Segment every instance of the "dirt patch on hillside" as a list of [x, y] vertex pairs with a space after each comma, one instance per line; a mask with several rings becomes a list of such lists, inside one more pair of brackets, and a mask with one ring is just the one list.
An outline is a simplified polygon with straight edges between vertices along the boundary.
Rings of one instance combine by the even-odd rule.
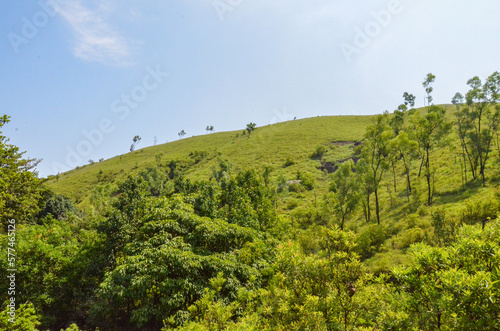
[[332, 144], [338, 146], [344, 146], [349, 145], [358, 146], [362, 144], [362, 142], [358, 141], [333, 141]]
[[329, 174], [334, 173], [342, 163], [346, 162], [349, 160], [353, 160], [354, 164], [358, 164], [357, 163], [360, 158], [356, 156], [349, 158], [335, 162], [323, 162], [322, 161], [321, 166], [318, 167], [319, 170], [324, 171], [326, 170]]

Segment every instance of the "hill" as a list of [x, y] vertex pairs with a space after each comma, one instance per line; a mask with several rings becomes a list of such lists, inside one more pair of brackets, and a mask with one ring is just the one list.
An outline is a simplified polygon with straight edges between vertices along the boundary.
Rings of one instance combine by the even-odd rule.
[[294, 166], [288, 168], [286, 172], [290, 174], [299, 169], [311, 171], [317, 167], [318, 162], [311, 160], [310, 156], [318, 146], [324, 146], [329, 150], [325, 155], [325, 160], [334, 161], [347, 157], [351, 152], [350, 145], [361, 140], [366, 126], [373, 121], [373, 116], [333, 116], [329, 117], [318, 117], [285, 122], [257, 128], [251, 135], [243, 134], [241, 130], [229, 132], [222, 132], [187, 138], [164, 144], [145, 148], [100, 162], [83, 166], [56, 176], [49, 177], [47, 184], [57, 192], [68, 196], [78, 202], [82, 202], [92, 187], [96, 185], [112, 183], [123, 179], [132, 172], [156, 165], [156, 156], [162, 157], [160, 163], [165, 164], [172, 160], [178, 161], [188, 178], [207, 178], [211, 173], [212, 167], [217, 165], [217, 158], [223, 158], [232, 163], [236, 171], [269, 165], [277, 169], [282, 168], [287, 160], [295, 162]]
[[[271, 177], [277, 186], [288, 183], [287, 187], [278, 195], [277, 206], [279, 213], [298, 228], [294, 236], [307, 251], [316, 252], [319, 244], [314, 241], [315, 219], [331, 219], [327, 196], [332, 174], [342, 162], [355, 157], [356, 146], [361, 143], [367, 126], [374, 123], [376, 116], [326, 116], [291, 121], [260, 127], [249, 135], [242, 131], [222, 132], [187, 138], [161, 145], [145, 148], [100, 162], [84, 166], [48, 179], [48, 184], [55, 192], [71, 197], [84, 211], [89, 206], [88, 200], [93, 188], [108, 185], [114, 186], [131, 174], [138, 173], [149, 167], [159, 167], [165, 172], [170, 172], [169, 165], [174, 160], [176, 171], [193, 180], [208, 179], [221, 160], [228, 160], [234, 173], [249, 169], [271, 169]], [[366, 241], [360, 245], [365, 263], [376, 271], [385, 271], [406, 261], [405, 250], [413, 243], [427, 240], [434, 236], [433, 217], [437, 212], [445, 213], [458, 221], [475, 213], [478, 219], [484, 216], [485, 212], [478, 211], [485, 201], [490, 201], [498, 190], [500, 179], [498, 161], [498, 151], [494, 150], [488, 164], [490, 168], [488, 184], [483, 188], [478, 180], [464, 185], [460, 160], [460, 148], [454, 123], [448, 143], [432, 152], [433, 168], [434, 204], [430, 207], [425, 206], [426, 186], [424, 176], [419, 174], [419, 160], [412, 161], [411, 176], [415, 178], [413, 192], [410, 201], [406, 196], [404, 172], [399, 162], [394, 169], [387, 169], [381, 184], [380, 194], [382, 226], [374, 228], [370, 222], [366, 222], [360, 207], [347, 223], [347, 228], [355, 231]], [[447, 120], [455, 123], [455, 106], [444, 105]], [[293, 182], [303, 178], [311, 183], [308, 189], [296, 188]], [[490, 211], [492, 218], [496, 212]], [[419, 109], [422, 114], [426, 109]]]
[[[195, 137], [148, 148], [89, 165], [42, 181], [31, 172], [32, 160], [27, 160], [1, 135], [3, 189], [0, 210], [8, 218], [0, 238], [16, 248], [16, 283], [19, 323], [43, 329], [166, 330], [254, 329], [259, 330], [347, 330], [441, 329], [492, 330], [499, 328], [500, 272], [496, 266], [500, 256], [500, 190], [499, 144], [494, 111], [481, 123], [497, 131], [484, 131], [478, 141], [473, 130], [478, 115], [465, 106], [433, 106], [418, 110], [401, 107], [392, 114], [361, 117], [321, 117], [292, 121], [245, 131], [225, 132]], [[7, 325], [11, 306], [3, 310], [0, 326]], [[492, 144], [479, 151], [476, 142]], [[2, 270], [2, 278], [13, 276]], [[3, 284], [4, 301], [8, 284]], [[9, 121], [4, 115], [0, 127]], [[475, 111], [482, 104], [472, 104]], [[5, 249], [2, 258], [9, 259]]]

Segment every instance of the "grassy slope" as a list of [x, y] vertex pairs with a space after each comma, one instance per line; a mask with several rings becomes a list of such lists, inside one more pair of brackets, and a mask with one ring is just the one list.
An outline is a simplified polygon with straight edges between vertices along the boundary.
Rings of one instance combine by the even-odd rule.
[[[314, 150], [320, 145], [328, 146], [328, 150], [322, 161], [338, 161], [349, 157], [353, 151], [353, 145], [338, 143], [344, 141], [361, 141], [366, 126], [373, 121], [373, 116], [336, 116], [332, 117], [319, 117], [286, 122], [257, 128], [249, 138], [240, 131], [224, 132], [194, 137], [143, 149], [61, 174], [58, 180], [52, 178], [47, 182], [55, 191], [72, 197], [84, 207], [90, 189], [98, 184], [120, 181], [130, 174], [155, 164], [155, 155], [163, 152], [162, 165], [171, 160], [181, 161], [186, 167], [186, 176], [192, 178], [205, 178], [209, 176], [219, 157], [230, 160], [235, 171], [251, 168], [259, 168], [266, 164], [273, 166], [273, 177], [283, 176], [287, 179], [295, 179], [297, 171], [313, 173], [317, 181], [317, 189], [303, 193], [287, 193], [280, 196], [279, 207], [282, 214], [293, 215], [302, 208], [318, 205], [328, 186], [329, 175], [317, 169], [321, 161], [310, 157]], [[401, 165], [396, 169], [397, 179], [397, 190], [393, 188], [392, 174], [389, 170], [380, 190], [382, 224], [388, 236], [378, 254], [365, 262], [374, 269], [383, 270], [403, 262], [406, 258], [404, 251], [414, 241], [419, 241], [423, 237], [432, 237], [431, 214], [438, 208], [446, 211], [450, 217], [460, 217], [466, 203], [478, 203], [492, 197], [499, 187], [500, 175], [499, 157], [496, 147], [491, 155], [487, 170], [488, 184], [485, 189], [477, 182], [469, 183], [465, 189], [462, 185], [458, 147], [454, 146], [442, 148], [433, 153], [431, 161], [436, 170], [435, 181], [436, 194], [434, 206], [429, 208], [422, 205], [426, 200], [426, 186], [423, 178], [417, 179], [419, 161], [413, 163], [412, 177], [416, 193], [411, 202], [407, 203]], [[346, 226], [360, 233], [369, 228], [360, 210]], [[209, 154], [196, 164], [189, 153], [202, 150]], [[454, 119], [452, 107], [447, 105], [449, 121]], [[297, 164], [287, 167], [283, 166], [287, 159], [292, 159]], [[456, 143], [456, 132], [450, 136]], [[306, 235], [307, 240], [312, 237]]]
[[[239, 170], [262, 166], [267, 164], [280, 169], [288, 157], [292, 159], [298, 164], [290, 167], [290, 171], [300, 168], [314, 170], [317, 162], [312, 162], [309, 157], [316, 147], [320, 145], [332, 146], [333, 141], [361, 140], [365, 128], [373, 118], [369, 116], [336, 116], [334, 117], [319, 117], [280, 123], [257, 128], [249, 138], [240, 131], [216, 133], [184, 139], [152, 147], [145, 148], [100, 162], [84, 166], [59, 175], [59, 179], [53, 178], [49, 179], [48, 184], [57, 192], [68, 196], [80, 201], [86, 196], [91, 188], [99, 183], [99, 177], [107, 177], [113, 181], [122, 180], [130, 173], [155, 164], [155, 155], [163, 153], [162, 160], [163, 164], [171, 160], [183, 161], [193, 163], [190, 153], [197, 151], [204, 151], [208, 153], [207, 157], [197, 164], [191, 165], [187, 170], [187, 178], [207, 177], [211, 172], [211, 168], [216, 165], [218, 156], [229, 160], [233, 165], [235, 170]], [[335, 148], [328, 155], [335, 155]]]

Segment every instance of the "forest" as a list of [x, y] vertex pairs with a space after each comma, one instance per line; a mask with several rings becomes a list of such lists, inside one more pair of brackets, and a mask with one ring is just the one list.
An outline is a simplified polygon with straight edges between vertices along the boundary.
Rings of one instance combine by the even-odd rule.
[[[422, 84], [425, 94], [425, 107], [415, 108], [415, 95], [405, 92], [401, 103], [394, 111], [364, 118], [334, 118], [330, 121], [350, 121], [344, 139], [334, 137], [337, 133], [329, 129], [327, 119], [318, 118], [313, 126], [299, 120], [268, 127], [260, 127], [229, 133], [214, 133], [178, 141], [178, 154], [168, 154], [174, 143], [141, 149], [113, 159], [96, 162], [63, 174], [40, 179], [35, 171], [38, 160], [28, 158], [0, 132], [0, 215], [2, 219], [0, 287], [1, 299], [0, 330], [428, 330], [500, 330], [500, 72], [495, 72], [485, 79], [474, 77], [467, 82], [468, 90], [454, 95], [449, 105], [433, 104], [434, 74], [428, 74]], [[230, 136], [230, 148], [239, 149], [239, 157], [215, 147], [207, 140]], [[0, 130], [9, 123], [9, 115], [0, 116]], [[190, 140], [200, 148], [185, 149]], [[320, 135], [327, 137], [321, 144], [314, 139]], [[251, 153], [269, 153], [264, 158]], [[9, 282], [15, 268], [15, 281]], [[15, 297], [15, 311], [10, 304]]]

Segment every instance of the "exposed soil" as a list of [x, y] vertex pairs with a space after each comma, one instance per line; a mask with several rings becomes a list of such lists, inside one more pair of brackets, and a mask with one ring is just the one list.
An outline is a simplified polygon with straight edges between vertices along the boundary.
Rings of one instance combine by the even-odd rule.
[[317, 168], [322, 171], [326, 170], [329, 174], [333, 173], [338, 169], [339, 165], [349, 160], [353, 160], [354, 164], [357, 164], [359, 157], [355, 156], [350, 158], [349, 158], [335, 162], [322, 162], [320, 167]]

